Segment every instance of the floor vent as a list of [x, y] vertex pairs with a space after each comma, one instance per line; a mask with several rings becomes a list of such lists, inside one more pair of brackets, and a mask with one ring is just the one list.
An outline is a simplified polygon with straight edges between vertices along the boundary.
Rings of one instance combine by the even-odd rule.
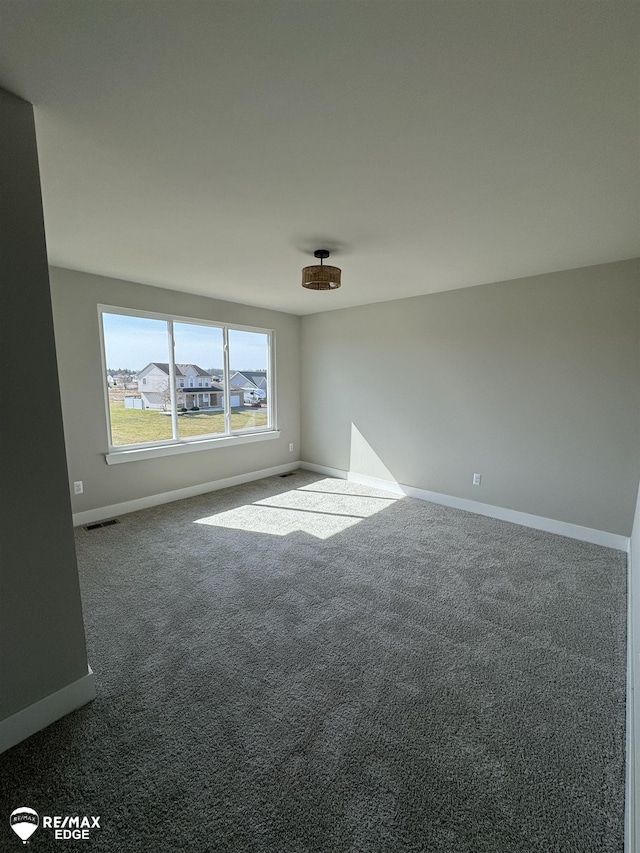
[[96, 522], [88, 524], [83, 526], [85, 530], [89, 531], [100, 528], [105, 527], [111, 526], [119, 523], [119, 519], [111, 519], [101, 522]]
[[295, 471], [291, 471], [289, 472], [288, 472], [278, 475], [279, 477], [283, 478], [287, 477], [292, 476], [296, 473]]

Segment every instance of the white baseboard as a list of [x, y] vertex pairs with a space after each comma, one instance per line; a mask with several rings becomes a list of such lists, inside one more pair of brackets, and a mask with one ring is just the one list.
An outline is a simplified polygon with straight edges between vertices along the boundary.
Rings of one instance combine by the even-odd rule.
[[630, 541], [628, 537], [557, 520], [538, 516], [518, 511], [404, 485], [389, 480], [381, 479], [307, 462], [301, 462], [300, 467], [308, 470], [383, 490], [474, 513], [544, 531], [619, 550], [628, 551]]
[[88, 673], [81, 678], [50, 695], [5, 719], [0, 722], [0, 753], [7, 750], [71, 712], [81, 707], [94, 699], [96, 695], [94, 675], [90, 667]]
[[313, 463], [304, 462], [300, 462], [299, 467], [310, 471], [339, 479], [348, 479], [348, 472], [341, 469], [334, 468]]
[[74, 526], [84, 525], [116, 516], [199, 495], [275, 475], [298, 469], [302, 465], [297, 461], [265, 469], [175, 490], [81, 512], [73, 513], [73, 522]]

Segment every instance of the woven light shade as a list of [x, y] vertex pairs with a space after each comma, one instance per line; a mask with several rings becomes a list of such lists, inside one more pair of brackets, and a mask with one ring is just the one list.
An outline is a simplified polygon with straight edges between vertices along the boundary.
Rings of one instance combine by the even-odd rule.
[[303, 268], [302, 273], [302, 286], [308, 289], [317, 290], [332, 290], [341, 287], [341, 270], [335, 266], [323, 265], [322, 260], [330, 255], [329, 250], [316, 250], [314, 253], [315, 257], [320, 258], [321, 263]]

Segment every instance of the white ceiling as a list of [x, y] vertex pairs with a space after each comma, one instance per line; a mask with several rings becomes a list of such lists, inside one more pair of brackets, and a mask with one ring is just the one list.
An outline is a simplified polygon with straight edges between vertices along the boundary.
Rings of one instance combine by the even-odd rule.
[[[630, 258], [640, 254], [639, 125], [639, 3], [618, 1], [532, 0], [257, 0], [154, 2], [95, 0], [0, 0], [0, 84], [35, 104], [49, 257], [55, 265], [302, 314]], [[300, 267], [313, 261], [313, 248], [334, 248], [331, 261], [343, 269], [343, 288], [334, 292], [309, 292], [300, 287]]]

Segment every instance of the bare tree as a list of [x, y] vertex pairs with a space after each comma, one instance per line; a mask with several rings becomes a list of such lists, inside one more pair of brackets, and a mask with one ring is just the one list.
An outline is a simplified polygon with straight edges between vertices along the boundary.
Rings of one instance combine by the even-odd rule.
[[158, 392], [160, 395], [162, 403], [162, 407], [165, 411], [171, 408], [171, 392], [170, 383], [168, 379], [158, 386]]

